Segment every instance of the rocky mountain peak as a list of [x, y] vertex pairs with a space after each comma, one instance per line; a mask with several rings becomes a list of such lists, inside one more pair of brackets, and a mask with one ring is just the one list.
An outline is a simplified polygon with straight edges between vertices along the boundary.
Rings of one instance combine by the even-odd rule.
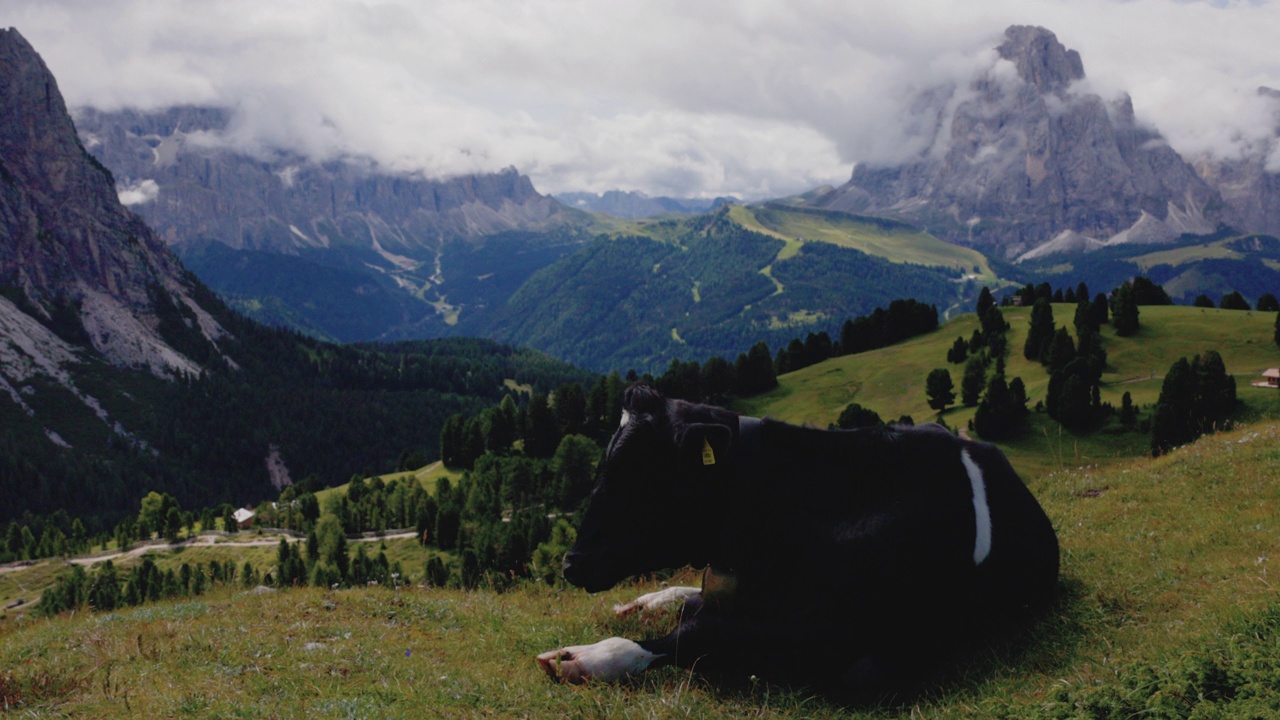
[[1004, 42], [996, 48], [1000, 58], [1013, 62], [1022, 80], [1043, 94], [1064, 91], [1071, 83], [1085, 78], [1083, 63], [1077, 51], [1068, 49], [1059, 41], [1054, 33], [1042, 27], [1034, 26], [1012, 26], [1006, 29]]
[[938, 109], [938, 132], [921, 156], [893, 167], [856, 166], [849, 183], [812, 201], [817, 206], [907, 220], [943, 238], [1015, 260], [1058, 238], [1054, 247], [1099, 247], [1106, 244], [1213, 232], [1222, 218], [1222, 199], [1157, 133], [1137, 123], [1128, 97], [1108, 102], [1073, 85], [1085, 75], [1079, 54], [1064, 47], [1052, 32], [1040, 27], [1012, 26], [996, 51], [1001, 59], [1016, 66], [1017, 80], [1006, 80], [992, 68], [978, 74], [966, 88], [927, 93]]
[[212, 341], [223, 333], [217, 322], [193, 300], [191, 286], [179, 262], [142, 220], [119, 203], [112, 175], [83, 148], [53, 76], [36, 51], [16, 29], [0, 30], [0, 286], [27, 306], [36, 319], [47, 323], [56, 315], [66, 320], [69, 308], [79, 329], [72, 333], [115, 364], [145, 367], [160, 375], [200, 372], [199, 366], [162, 337], [162, 315], [170, 308], [185, 320], [186, 331], [165, 329], [169, 335], [187, 333]]

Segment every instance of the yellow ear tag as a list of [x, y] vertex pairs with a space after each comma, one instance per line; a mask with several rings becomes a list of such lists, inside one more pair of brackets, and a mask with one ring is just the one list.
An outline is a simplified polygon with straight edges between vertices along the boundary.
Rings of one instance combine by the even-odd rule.
[[702, 458], [702, 464], [705, 466], [714, 465], [716, 462], [715, 456], [712, 448], [708, 440], [704, 438], [704, 445], [701, 456]]

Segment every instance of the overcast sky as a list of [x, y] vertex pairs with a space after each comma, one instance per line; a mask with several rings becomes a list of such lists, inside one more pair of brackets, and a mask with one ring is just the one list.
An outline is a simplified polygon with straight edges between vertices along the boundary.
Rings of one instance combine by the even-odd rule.
[[775, 197], [846, 181], [855, 162], [891, 163], [922, 147], [909, 111], [919, 91], [953, 82], [961, 85], [994, 62], [993, 51], [1008, 24], [1044, 25], [1082, 56], [1090, 90], [1108, 97], [1127, 90], [1140, 120], [1157, 128], [1182, 153], [1232, 153], [1274, 128], [1273, 107], [1255, 95], [1260, 84], [1280, 88], [1280, 5], [1264, 2], [1176, 2], [1172, 0], [656, 0], [434, 0], [417, 2], [322, 0], [0, 0], [0, 26], [15, 26], [45, 58], [70, 106], [157, 108], [184, 102], [235, 108], [231, 141], [244, 148], [286, 148], [318, 160], [359, 155], [393, 170], [438, 176], [516, 166], [541, 192], [639, 190], [653, 195]]

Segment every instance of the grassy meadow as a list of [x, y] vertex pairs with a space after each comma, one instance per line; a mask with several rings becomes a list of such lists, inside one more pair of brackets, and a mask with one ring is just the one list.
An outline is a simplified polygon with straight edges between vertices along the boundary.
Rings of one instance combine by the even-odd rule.
[[[853, 401], [877, 411], [886, 421], [908, 415], [918, 422], [937, 419], [939, 415], [928, 407], [924, 380], [935, 367], [949, 369], [956, 388], [957, 402], [940, 416], [951, 428], [965, 428], [976, 409], [959, 407], [959, 387], [965, 365], [946, 363], [946, 353], [957, 336], [968, 338], [978, 327], [976, 316], [967, 313], [942, 325], [937, 331], [881, 350], [835, 358], [784, 376], [775, 390], [737, 403], [739, 411], [822, 428], [835, 422], [843, 408]], [[1158, 400], [1165, 372], [1179, 358], [1214, 348], [1222, 355], [1227, 371], [1235, 376], [1245, 418], [1280, 417], [1280, 392], [1250, 386], [1267, 367], [1280, 366], [1280, 353], [1273, 341], [1275, 315], [1268, 313], [1167, 306], [1141, 308], [1141, 330], [1131, 338], [1118, 338], [1108, 324], [1101, 329], [1109, 363], [1103, 377], [1102, 400], [1118, 408], [1124, 393], [1129, 392], [1135, 405], [1146, 410]], [[1025, 476], [1131, 457], [1148, 451], [1149, 435], [1141, 432], [1122, 432], [1114, 422], [1100, 432], [1075, 436], [1044, 416], [1032, 413], [1029, 432], [1003, 446]], [[1046, 395], [1049, 378], [1042, 366], [1021, 356], [1029, 324], [1030, 308], [1002, 308], [1009, 329], [1006, 377], [1022, 377], [1032, 407]], [[1071, 328], [1075, 305], [1054, 304], [1056, 323]]]
[[746, 228], [794, 242], [797, 237], [807, 241], [825, 242], [857, 250], [895, 262], [931, 266], [952, 267], [976, 274], [980, 283], [995, 283], [998, 279], [982, 254], [970, 249], [944, 242], [926, 232], [907, 228], [887, 229], [871, 222], [861, 222], [856, 217], [833, 214], [820, 215], [791, 210], [779, 205], [763, 207], [734, 206], [732, 217]]
[[[83, 612], [46, 620], [12, 610], [0, 622], [0, 705], [31, 717], [603, 718], [1086, 717], [1275, 717], [1280, 704], [1280, 597], [1270, 569], [1280, 556], [1280, 430], [1277, 392], [1248, 387], [1263, 367], [1280, 364], [1268, 314], [1182, 308], [1143, 308], [1140, 335], [1126, 340], [1104, 331], [1110, 363], [1103, 398], [1115, 404], [1126, 389], [1140, 406], [1155, 401], [1164, 370], [1180, 356], [1215, 348], [1237, 378], [1245, 423], [1155, 459], [1144, 457], [1146, 434], [1106, 430], [1080, 437], [1054, 430], [1037, 414], [1030, 433], [1005, 447], [1058, 530], [1062, 551], [1061, 599], [1039, 624], [1021, 636], [994, 640], [912, 694], [872, 707], [841, 707], [805, 691], [753, 681], [740, 686], [714, 685], [686, 671], [667, 667], [629, 682], [568, 687], [550, 683], [533, 660], [538, 652], [615, 635], [642, 637], [666, 633], [676, 620], [671, 612], [615, 619], [609, 608], [655, 587], [656, 578], [640, 579], [598, 595], [525, 583], [505, 592], [379, 587], [336, 591], [310, 588], [260, 592], [219, 587], [202, 596], [101, 614]], [[854, 400], [889, 418], [933, 419], [922, 393], [926, 372], [942, 366], [953, 338], [973, 331], [973, 317], [963, 316], [930, 335], [884, 350], [832, 360], [783, 377], [780, 389], [742, 405], [745, 412], [825, 426]], [[1020, 358], [1029, 311], [1011, 308], [1009, 376], [1023, 376], [1034, 405], [1048, 382], [1041, 368]], [[236, 562], [270, 566], [275, 547], [239, 548], [227, 545], [155, 553], [161, 567], [235, 553]], [[0, 596], [20, 582], [30, 588], [51, 581], [63, 561], [46, 561], [0, 574]], [[378, 541], [417, 581], [427, 552], [408, 539]], [[947, 424], [963, 427], [972, 411], [948, 410]], [[668, 579], [695, 585], [697, 574], [686, 568]], [[1054, 306], [1058, 324], [1069, 323], [1071, 307]]]
[[[1280, 426], [1265, 422], [1203, 439], [1157, 460], [1137, 458], [1098, 468], [1053, 472], [1028, 480], [1058, 529], [1063, 551], [1062, 600], [1030, 635], [984, 648], [949, 675], [904, 703], [872, 708], [841, 708], [806, 692], [756, 683], [741, 687], [715, 686], [679, 669], [664, 669], [618, 685], [561, 686], [550, 684], [532, 659], [540, 651], [617, 635], [637, 637], [665, 632], [675, 620], [670, 613], [618, 620], [609, 607], [653, 588], [653, 581], [638, 581], [602, 594], [529, 585], [501, 594], [418, 588], [304, 589], [259, 593], [226, 587], [190, 600], [165, 602], [106, 614], [81, 613], [47, 620], [12, 615], [0, 624], [0, 695], [11, 707], [38, 717], [682, 717], [1026, 717], [1066, 709], [1114, 690], [1137, 668], [1160, 667], [1199, 654], [1217, 658], [1278, 604], [1270, 564], [1280, 546]], [[697, 582], [693, 572], [682, 571], [675, 582]]]

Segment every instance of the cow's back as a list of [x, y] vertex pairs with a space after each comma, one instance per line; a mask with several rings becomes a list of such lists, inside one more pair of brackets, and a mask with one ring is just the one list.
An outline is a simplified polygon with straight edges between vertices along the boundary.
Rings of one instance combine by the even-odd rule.
[[[910, 614], [917, 603], [928, 605], [939, 592], [950, 595], [957, 614], [988, 611], [993, 615], [1051, 597], [1057, 581], [1058, 545], [1050, 521], [996, 446], [960, 439], [937, 426], [841, 431], [821, 431], [771, 423], [765, 441], [768, 450], [755, 459], [751, 512], [742, 515], [737, 537], [745, 558], [738, 562], [761, 567], [760, 585], [792, 583], [807, 578], [823, 587], [823, 594], [859, 612]], [[983, 524], [987, 531], [985, 551], [981, 537]]]

